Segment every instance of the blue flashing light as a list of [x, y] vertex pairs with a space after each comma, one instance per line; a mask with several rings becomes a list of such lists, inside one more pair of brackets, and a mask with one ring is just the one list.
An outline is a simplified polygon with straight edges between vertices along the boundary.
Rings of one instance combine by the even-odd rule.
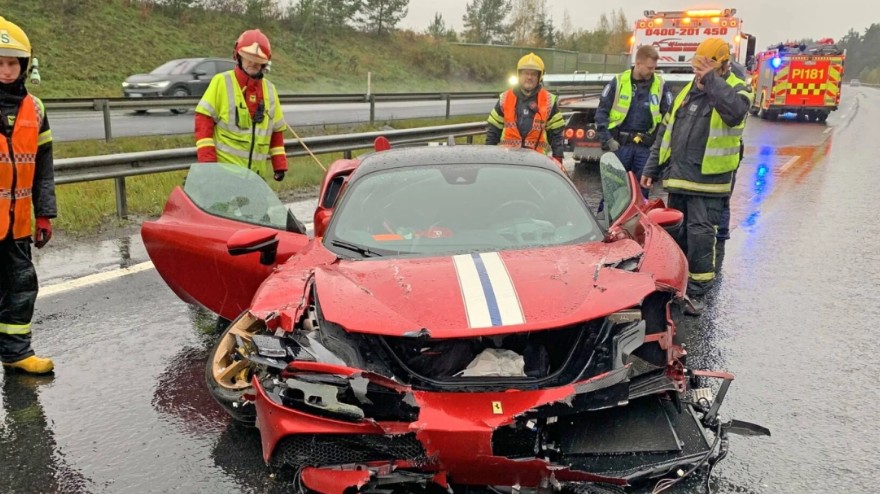
[[771, 60], [771, 65], [774, 69], [778, 69], [781, 66], [782, 62], [781, 58], [777, 57], [776, 57]]
[[768, 169], [766, 165], [762, 165], [758, 168], [757, 173], [759, 177], [763, 177], [767, 174], [768, 170]]

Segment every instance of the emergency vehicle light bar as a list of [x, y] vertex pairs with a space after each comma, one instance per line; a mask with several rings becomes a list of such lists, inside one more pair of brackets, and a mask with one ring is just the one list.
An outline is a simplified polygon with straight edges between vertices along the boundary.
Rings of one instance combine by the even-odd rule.
[[704, 10], [672, 11], [664, 11], [644, 10], [644, 17], [666, 17], [670, 18], [689, 17], [729, 17], [735, 15], [737, 11], [736, 9], [718, 9]]

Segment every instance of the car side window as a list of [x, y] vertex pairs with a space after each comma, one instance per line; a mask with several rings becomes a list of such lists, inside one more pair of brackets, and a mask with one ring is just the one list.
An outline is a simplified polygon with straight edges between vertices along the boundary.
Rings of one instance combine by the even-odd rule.
[[201, 72], [205, 74], [203, 77], [209, 78], [216, 74], [216, 69], [215, 62], [211, 61], [208, 61], [201, 63], [195, 67], [194, 72]]
[[233, 62], [229, 61], [218, 61], [216, 62], [218, 69], [218, 73], [229, 71], [234, 69], [235, 65]]

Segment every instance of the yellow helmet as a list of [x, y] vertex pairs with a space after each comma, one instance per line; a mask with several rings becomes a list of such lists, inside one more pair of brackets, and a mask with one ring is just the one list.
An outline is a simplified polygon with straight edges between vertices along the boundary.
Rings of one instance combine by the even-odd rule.
[[14, 57], [19, 58], [31, 58], [31, 45], [28, 38], [23, 30], [18, 26], [2, 17], [0, 17], [0, 56]]
[[719, 63], [723, 63], [730, 60], [730, 48], [727, 42], [719, 38], [708, 38], [699, 44], [695, 53], [695, 57], [699, 56], [703, 56], [711, 60]]
[[517, 65], [517, 73], [521, 70], [534, 70], [539, 71], [541, 76], [543, 76], [544, 70], [544, 62], [540, 57], [533, 53], [529, 53], [521, 58], [520, 59]]

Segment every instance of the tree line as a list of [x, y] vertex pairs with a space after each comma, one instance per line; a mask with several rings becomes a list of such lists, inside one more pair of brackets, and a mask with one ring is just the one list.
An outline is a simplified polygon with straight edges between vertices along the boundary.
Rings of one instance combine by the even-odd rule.
[[848, 33], [838, 41], [839, 46], [846, 48], [845, 79], [858, 79], [863, 82], [874, 83], [880, 83], [880, 44], [880, 24], [875, 23], [866, 28], [862, 33], [850, 28]]
[[[560, 23], [550, 15], [547, 0], [470, 0], [462, 19], [464, 26], [460, 33], [451, 27], [439, 12], [423, 32], [437, 40], [473, 43], [553, 48], [590, 53], [619, 54], [625, 52], [632, 27], [621, 9], [601, 15], [597, 26], [593, 29], [574, 26], [567, 10]], [[242, 16], [257, 22], [277, 20], [296, 34], [311, 37], [333, 36], [344, 31], [354, 29], [381, 36], [395, 31], [408, 12], [409, 0], [133, 0], [140, 4], [160, 6], [174, 13], [190, 9], [204, 9]]]
[[553, 48], [592, 53], [620, 54], [627, 50], [632, 27], [621, 8], [608, 14], [602, 13], [595, 29], [575, 28], [567, 10], [558, 25], [549, 12], [547, 0], [471, 0], [467, 5], [462, 20], [465, 28], [459, 33], [449, 27], [440, 13], [436, 13], [426, 33], [437, 39], [474, 43]]

